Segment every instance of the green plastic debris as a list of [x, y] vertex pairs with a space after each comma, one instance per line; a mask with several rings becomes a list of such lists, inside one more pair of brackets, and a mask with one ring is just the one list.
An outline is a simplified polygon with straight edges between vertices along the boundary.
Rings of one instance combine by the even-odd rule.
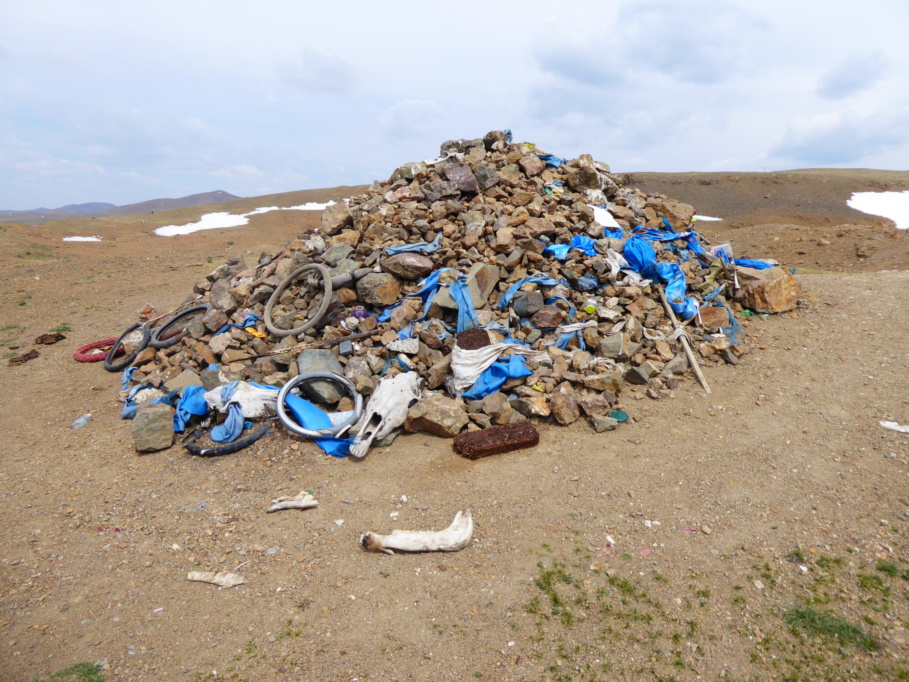
[[614, 410], [609, 413], [608, 416], [613, 419], [621, 423], [628, 421], [629, 415], [625, 411], [621, 410]]

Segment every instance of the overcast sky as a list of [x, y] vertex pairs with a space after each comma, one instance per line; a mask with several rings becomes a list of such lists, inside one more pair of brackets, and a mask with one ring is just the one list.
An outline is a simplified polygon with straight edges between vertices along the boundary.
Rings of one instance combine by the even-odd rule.
[[650, 0], [575, 0], [571, 3], [462, 0], [456, 3], [248, 1], [0, 0], [0, 209], [25, 209], [95, 201], [122, 204], [220, 189], [243, 196], [384, 180], [401, 163], [435, 156], [443, 139], [479, 137], [491, 129], [511, 128], [516, 138], [567, 158], [588, 152], [617, 171], [775, 170], [810, 167], [864, 167], [909, 170], [909, 3], [904, 0]]

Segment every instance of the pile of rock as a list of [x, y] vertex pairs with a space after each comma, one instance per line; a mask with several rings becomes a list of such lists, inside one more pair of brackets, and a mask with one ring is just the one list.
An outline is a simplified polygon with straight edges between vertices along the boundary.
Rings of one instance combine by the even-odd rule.
[[[564, 162], [525, 144], [512, 144], [508, 133], [495, 130], [481, 139], [444, 142], [438, 160], [405, 164], [361, 195], [327, 208], [320, 227], [301, 235], [277, 255], [232, 258], [196, 285], [194, 302], [209, 302], [213, 310], [187, 324], [188, 335], [170, 349], [142, 351], [133, 379], [171, 388], [196, 382], [211, 388], [228, 378], [280, 386], [298, 373], [327, 370], [348, 376], [361, 394], [370, 395], [383, 374], [418, 371], [429, 389], [442, 390], [449, 375], [459, 307], [447, 284], [464, 274], [479, 325], [487, 329], [492, 343], [507, 336], [546, 353], [527, 361], [532, 375], [508, 380], [500, 391], [473, 402], [430, 393], [413, 409], [406, 428], [453, 436], [465, 427], [479, 428], [537, 417], [567, 425], [586, 415], [599, 431], [616, 426], [608, 416], [626, 383], [637, 384], [653, 399], [675, 388], [689, 366], [654, 284], [635, 283], [611, 265], [610, 257], [621, 252], [634, 227], [690, 230], [694, 208], [661, 195], [646, 195], [622, 184], [621, 178], [588, 155]], [[744, 346], [718, 331], [733, 325], [731, 308], [749, 307], [760, 313], [794, 308], [799, 286], [786, 270], [738, 270], [738, 289], [733, 268], [714, 258], [693, 256], [685, 239], [653, 243], [659, 261], [678, 262], [686, 277], [689, 295], [697, 297], [722, 286], [722, 292], [688, 330], [701, 361], [736, 363]], [[288, 275], [307, 263], [323, 264], [334, 278], [370, 267], [370, 273], [336, 290], [320, 322], [302, 335], [279, 338], [269, 333], [261, 318], [267, 301]], [[294, 329], [312, 316], [321, 303], [319, 284], [301, 279], [282, 293], [271, 310], [275, 327]], [[594, 250], [572, 249], [562, 261], [549, 255], [548, 246], [569, 243], [577, 234], [589, 237]], [[440, 288], [426, 310], [418, 292], [425, 277], [439, 273]], [[554, 285], [525, 282], [507, 306], [498, 305], [509, 286], [527, 277], [561, 281]], [[588, 322], [562, 349], [554, 346], [566, 324]], [[227, 323], [240, 324], [251, 313], [260, 316], [253, 329], [238, 326], [216, 335]], [[605, 237], [603, 221], [621, 228], [622, 238]], [[322, 399], [330, 404], [341, 399], [327, 384]], [[400, 252], [392, 247], [420, 244], [422, 250]], [[383, 323], [377, 315], [400, 301]], [[217, 363], [221, 371], [206, 370]]]

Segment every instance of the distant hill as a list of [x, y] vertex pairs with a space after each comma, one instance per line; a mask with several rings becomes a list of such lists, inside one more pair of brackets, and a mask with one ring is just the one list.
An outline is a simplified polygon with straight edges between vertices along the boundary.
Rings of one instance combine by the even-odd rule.
[[114, 217], [145, 214], [181, 208], [224, 202], [241, 198], [217, 189], [216, 191], [195, 194], [175, 199], [167, 198], [155, 199], [138, 203], [120, 206], [102, 202], [97, 202], [69, 205], [55, 209], [37, 209], [25, 211], [0, 210], [0, 221], [18, 222], [32, 225], [47, 222], [77, 218], [85, 218], [87, 213], [94, 217]]
[[[110, 203], [100, 202], [90, 202], [92, 203], [74, 204], [70, 204], [54, 210], [62, 211], [83, 212], [98, 212], [113, 208], [116, 208], [116, 205]], [[40, 211], [44, 209], [36, 209]]]

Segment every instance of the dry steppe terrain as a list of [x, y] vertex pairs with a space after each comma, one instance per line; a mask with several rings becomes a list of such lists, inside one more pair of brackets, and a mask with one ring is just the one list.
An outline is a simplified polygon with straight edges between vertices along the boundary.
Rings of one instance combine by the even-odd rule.
[[[216, 460], [193, 458], [180, 447], [144, 456], [134, 452], [129, 423], [119, 419], [119, 377], [71, 359], [75, 347], [125, 330], [146, 303], [166, 312], [183, 302], [196, 282], [231, 255], [277, 251], [306, 225], [318, 225], [319, 212], [279, 211], [253, 216], [248, 226], [162, 239], [150, 232], [159, 225], [196, 220], [203, 212], [341, 199], [356, 188], [296, 192], [162, 214], [28, 225], [0, 223], [0, 343], [6, 357], [30, 350], [38, 334], [65, 328], [67, 338], [21, 366], [0, 365], [0, 544], [0, 680], [44, 679], [79, 662], [83, 680], [484, 680], [909, 679], [909, 436], [881, 428], [879, 420], [909, 424], [909, 233], [844, 205], [852, 190], [909, 189], [909, 173], [869, 171], [800, 171], [762, 174], [633, 174], [634, 185], [694, 203], [699, 213], [726, 219], [699, 225], [713, 244], [730, 241], [739, 257], [773, 257], [796, 270], [805, 291], [795, 312], [743, 320], [749, 351], [738, 366], [706, 365], [710, 396], [690, 377], [668, 398], [656, 402], [631, 389], [621, 395], [632, 421], [601, 435], [581, 421], [567, 428], [544, 424], [536, 448], [473, 461], [456, 456], [449, 441], [424, 434], [405, 435], [359, 462], [326, 457], [310, 443], [292, 438], [279, 428], [248, 450]], [[445, 527], [458, 509], [473, 510], [474, 543], [458, 553], [386, 556], [361, 551], [359, 532]], [[249, 582], [229, 590], [185, 580], [189, 570], [238, 570]], [[312, 490], [318, 509], [264, 514], [273, 497]], [[98, 234], [101, 243], [63, 243], [62, 236]], [[70, 429], [71, 421], [90, 411], [92, 419], [84, 429]]]

